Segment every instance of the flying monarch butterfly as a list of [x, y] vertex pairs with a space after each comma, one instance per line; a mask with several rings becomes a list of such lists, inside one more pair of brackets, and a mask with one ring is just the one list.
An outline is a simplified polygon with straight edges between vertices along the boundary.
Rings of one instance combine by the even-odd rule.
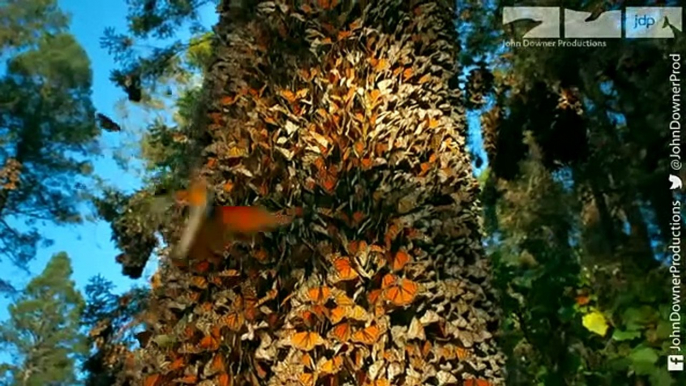
[[224, 247], [229, 242], [229, 237], [237, 235], [250, 235], [261, 232], [270, 231], [291, 222], [291, 216], [273, 214], [262, 208], [250, 206], [213, 206], [213, 197], [206, 184], [203, 180], [195, 180], [184, 194], [180, 195], [181, 200], [187, 202], [190, 208], [189, 219], [178, 244], [170, 256], [174, 259], [182, 259], [187, 257], [196, 260], [210, 260], [216, 250]]
[[96, 117], [100, 126], [105, 130], [111, 132], [117, 132], [121, 131], [121, 126], [105, 115], [97, 112]]

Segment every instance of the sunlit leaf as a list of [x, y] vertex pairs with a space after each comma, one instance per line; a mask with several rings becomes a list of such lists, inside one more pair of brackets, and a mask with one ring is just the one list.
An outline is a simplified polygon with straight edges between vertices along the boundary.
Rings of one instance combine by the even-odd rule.
[[605, 318], [603, 314], [597, 310], [595, 310], [590, 313], [586, 315], [582, 318], [582, 323], [588, 330], [597, 334], [604, 337], [609, 327]]

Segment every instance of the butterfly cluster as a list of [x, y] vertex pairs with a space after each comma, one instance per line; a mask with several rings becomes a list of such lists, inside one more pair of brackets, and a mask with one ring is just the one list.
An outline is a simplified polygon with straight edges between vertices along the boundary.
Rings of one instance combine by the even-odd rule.
[[[217, 241], [211, 238], [200, 244], [202, 251], [189, 249], [184, 265], [165, 261], [153, 280], [153, 296], [138, 350], [128, 354], [129, 372], [142, 385], [377, 385], [502, 385], [504, 360], [492, 333], [499, 320], [480, 239], [476, 185], [465, 147], [465, 125], [459, 92], [455, 87], [457, 40], [452, 25], [452, 2], [446, 0], [310, 1], [260, 1], [255, 8], [233, 4], [219, 19], [215, 62], [208, 71], [206, 87], [214, 94], [207, 108], [207, 143], [201, 172], [220, 207], [261, 207], [290, 216], [293, 220], [269, 231]], [[178, 240], [182, 232], [176, 229], [165, 234], [169, 240]]]

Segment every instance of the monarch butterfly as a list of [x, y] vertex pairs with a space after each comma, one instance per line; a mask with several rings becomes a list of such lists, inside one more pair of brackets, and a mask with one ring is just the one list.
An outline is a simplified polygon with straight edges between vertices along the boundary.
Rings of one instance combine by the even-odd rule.
[[121, 131], [121, 129], [120, 125], [115, 122], [111, 119], [105, 115], [97, 112], [96, 117], [100, 126], [105, 130], [111, 132], [117, 132]]
[[307, 294], [307, 300], [313, 303], [318, 304], [325, 304], [328, 300], [331, 297], [332, 293], [331, 289], [325, 286], [317, 287], [308, 289]]
[[352, 265], [350, 259], [346, 257], [341, 257], [343, 258], [338, 258], [333, 261], [333, 267], [335, 271], [333, 275], [333, 280], [334, 282], [354, 280], [359, 276]]
[[211, 335], [205, 335], [207, 336], [203, 337], [198, 346], [203, 349], [209, 351], [215, 351], [219, 349], [220, 345], [220, 344], [219, 340], [215, 337]]
[[343, 356], [336, 356], [331, 359], [321, 358], [319, 363], [317, 367], [320, 374], [326, 375], [329, 374], [335, 374], [339, 372], [343, 364]]
[[203, 373], [206, 377], [225, 372], [226, 370], [226, 365], [222, 353], [218, 353], [213, 356], [211, 361], [207, 363], [204, 369], [203, 368]]
[[383, 277], [382, 282], [383, 291], [381, 295], [383, 299], [391, 303], [396, 306], [404, 306], [410, 304], [415, 298], [419, 290], [419, 286], [417, 283], [407, 279], [400, 279], [391, 274], [388, 274]]
[[213, 196], [204, 181], [198, 180], [192, 183], [185, 196], [190, 208], [189, 219], [178, 244], [171, 254], [172, 259], [181, 259], [188, 257], [197, 260], [209, 260], [216, 250], [224, 247], [229, 240], [226, 236], [237, 235], [248, 235], [272, 230], [280, 226], [290, 223], [292, 217], [273, 214], [262, 208], [250, 206], [213, 206]]
[[187, 364], [186, 363], [183, 357], [179, 357], [175, 359], [174, 359], [172, 363], [168, 366], [170, 371], [175, 371], [180, 370], [185, 368]]
[[329, 333], [329, 336], [333, 338], [342, 343], [348, 342], [352, 334], [352, 330], [350, 325], [347, 321], [334, 326]]
[[397, 251], [390, 259], [389, 257], [389, 262], [393, 271], [399, 271], [403, 269], [403, 268], [411, 259], [408, 253], [404, 251]]
[[352, 334], [352, 341], [360, 343], [371, 346], [378, 340], [381, 335], [382, 331], [380, 329], [377, 325], [371, 325], [367, 327], [359, 330], [358, 330]]
[[290, 337], [291, 345], [297, 349], [304, 351], [311, 351], [317, 346], [325, 344], [325, 340], [316, 332], [311, 332], [305, 331], [295, 333]]

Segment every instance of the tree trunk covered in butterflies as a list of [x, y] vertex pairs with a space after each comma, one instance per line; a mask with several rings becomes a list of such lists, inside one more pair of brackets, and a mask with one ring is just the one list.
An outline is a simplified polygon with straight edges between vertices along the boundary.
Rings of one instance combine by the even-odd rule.
[[477, 190], [466, 148], [466, 124], [457, 83], [457, 42], [451, 1], [390, 0], [345, 2], [324, 10], [322, 1], [309, 5], [227, 0], [216, 29], [215, 62], [208, 71], [207, 125], [195, 137], [207, 141], [201, 175], [209, 181], [219, 205], [262, 205], [273, 211], [284, 210], [299, 214], [288, 226], [244, 240], [236, 240], [216, 256], [189, 256], [192, 264], [184, 268], [165, 263], [156, 276], [144, 347], [127, 358], [134, 384], [275, 385], [502, 385], [504, 357], [494, 341], [499, 318], [489, 279], [489, 268], [481, 244]]

